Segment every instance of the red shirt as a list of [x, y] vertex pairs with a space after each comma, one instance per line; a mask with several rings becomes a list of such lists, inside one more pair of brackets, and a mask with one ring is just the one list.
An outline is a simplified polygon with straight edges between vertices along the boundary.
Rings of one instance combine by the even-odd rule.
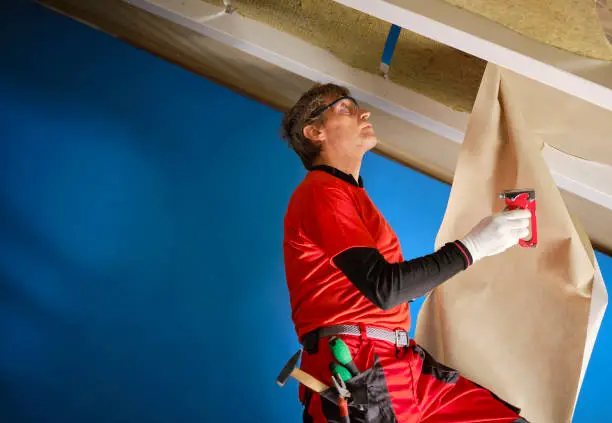
[[390, 329], [409, 329], [410, 322], [409, 305], [405, 303], [386, 311], [375, 306], [361, 293], [333, 263], [332, 259], [338, 254], [353, 247], [368, 247], [378, 249], [388, 262], [403, 262], [400, 243], [395, 233], [368, 196], [361, 183], [356, 183], [353, 177], [331, 168], [322, 166], [309, 172], [290, 199], [284, 223], [284, 253], [286, 278], [292, 309], [292, 318], [299, 338], [318, 327], [343, 324], [363, 324]]

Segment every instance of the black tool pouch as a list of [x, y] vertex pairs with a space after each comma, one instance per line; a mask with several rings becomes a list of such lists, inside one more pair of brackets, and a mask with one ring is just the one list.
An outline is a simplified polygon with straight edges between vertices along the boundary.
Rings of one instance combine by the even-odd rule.
[[[352, 397], [347, 400], [349, 407], [349, 414], [351, 423], [397, 423], [397, 419], [391, 403], [391, 399], [387, 388], [385, 375], [382, 367], [379, 362], [378, 357], [375, 357], [373, 366], [365, 370], [358, 375], [344, 382]], [[338, 416], [338, 392], [334, 387], [320, 393], [326, 416]], [[329, 422], [335, 422], [328, 417]]]

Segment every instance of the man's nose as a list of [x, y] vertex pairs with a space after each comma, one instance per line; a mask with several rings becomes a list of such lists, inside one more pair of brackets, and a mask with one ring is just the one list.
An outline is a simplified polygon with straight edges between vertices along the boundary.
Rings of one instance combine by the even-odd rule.
[[359, 111], [359, 115], [361, 120], [366, 120], [370, 118], [371, 112], [365, 109], [360, 109]]

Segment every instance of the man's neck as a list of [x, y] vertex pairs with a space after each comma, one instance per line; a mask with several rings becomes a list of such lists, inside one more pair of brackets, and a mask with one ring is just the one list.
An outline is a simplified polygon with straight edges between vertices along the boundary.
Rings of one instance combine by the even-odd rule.
[[361, 159], [355, 159], [347, 158], [343, 160], [338, 159], [334, 160], [328, 157], [321, 157], [312, 164], [316, 165], [325, 165], [330, 166], [339, 170], [347, 174], [352, 175], [356, 182], [359, 180], [361, 164]]

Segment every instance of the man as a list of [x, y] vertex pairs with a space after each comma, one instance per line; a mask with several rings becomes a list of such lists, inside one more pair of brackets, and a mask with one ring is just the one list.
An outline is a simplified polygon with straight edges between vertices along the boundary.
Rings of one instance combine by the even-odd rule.
[[[286, 274], [296, 332], [304, 348], [301, 369], [332, 387], [330, 364], [335, 361], [329, 345], [330, 337], [336, 336], [345, 342], [360, 373], [345, 382], [353, 397], [350, 413], [350, 422], [525, 422], [518, 414], [518, 409], [496, 397], [492, 392], [469, 381], [455, 371], [437, 362], [408, 336], [410, 322], [409, 303], [485, 257], [503, 252], [529, 235], [529, 212], [524, 210], [506, 212], [486, 218], [461, 240], [449, 243], [430, 255], [405, 261], [396, 235], [366, 193], [360, 173], [363, 156], [376, 145], [377, 140], [372, 126], [368, 121], [370, 113], [360, 107], [347, 89], [331, 84], [316, 84], [283, 116], [282, 135], [300, 158], [308, 173], [291, 197], [284, 221], [284, 253]], [[338, 405], [326, 395], [319, 395], [300, 385], [299, 396], [304, 408], [304, 422], [340, 422]]]

